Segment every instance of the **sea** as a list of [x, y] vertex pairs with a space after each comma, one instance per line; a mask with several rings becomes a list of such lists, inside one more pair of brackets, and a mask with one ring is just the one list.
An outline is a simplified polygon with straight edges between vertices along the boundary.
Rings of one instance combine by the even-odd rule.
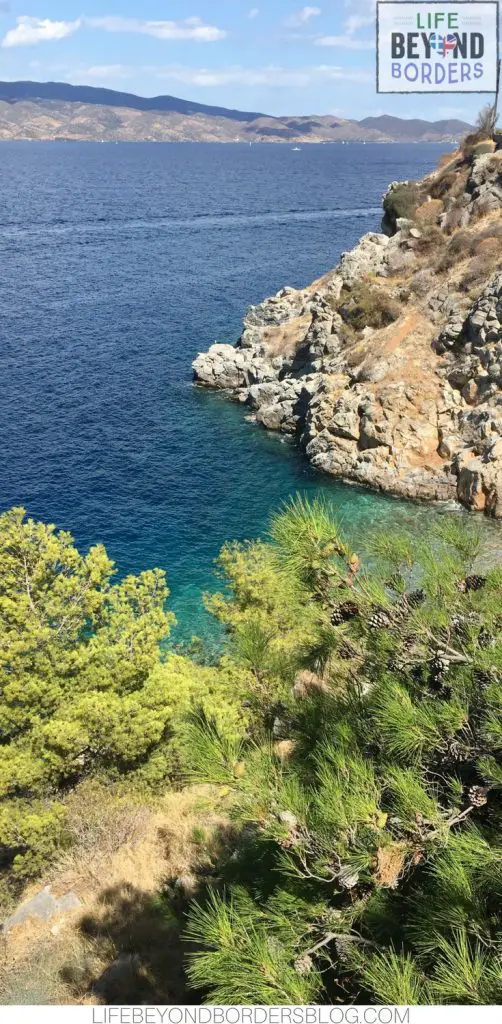
[[166, 570], [171, 593], [169, 603], [178, 620], [171, 642], [182, 645], [197, 635], [213, 653], [220, 642], [219, 630], [203, 607], [202, 594], [221, 588], [214, 564], [224, 541], [266, 537], [270, 515], [295, 493], [326, 496], [353, 542], [362, 552], [369, 532], [378, 526], [426, 531], [443, 511], [342, 484], [313, 470], [302, 453], [286, 440], [248, 423], [244, 408], [192, 385], [191, 360], [214, 341], [235, 342], [245, 309], [288, 285], [300, 288], [329, 270], [363, 233], [380, 229], [382, 195], [390, 181], [420, 177], [434, 168], [445, 147], [432, 144], [310, 145], [296, 151], [286, 144], [0, 143], [0, 511], [21, 504], [30, 515], [71, 531], [80, 550], [103, 542], [120, 576], [156, 566]]

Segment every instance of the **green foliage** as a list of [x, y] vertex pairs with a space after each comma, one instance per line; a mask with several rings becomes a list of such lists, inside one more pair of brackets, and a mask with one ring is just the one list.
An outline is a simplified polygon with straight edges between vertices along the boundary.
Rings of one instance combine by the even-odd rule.
[[310, 1003], [319, 987], [320, 977], [315, 968], [303, 975], [297, 971], [292, 963], [298, 939], [296, 930], [285, 915], [272, 905], [266, 913], [260, 913], [252, 899], [241, 889], [234, 889], [227, 901], [212, 893], [205, 907], [196, 906], [193, 911], [187, 935], [192, 941], [203, 946], [205, 952], [190, 955], [189, 979], [196, 986], [206, 986], [208, 977], [215, 979], [213, 990], [214, 999], [223, 1004], [245, 1004]]
[[232, 784], [238, 775], [243, 748], [243, 741], [238, 734], [232, 734], [219, 728], [214, 718], [208, 716], [202, 707], [192, 715], [186, 730], [187, 751], [186, 756], [189, 765], [186, 771], [187, 780], [196, 782], [201, 781], [223, 784]]
[[384, 197], [383, 204], [384, 211], [395, 227], [396, 220], [400, 218], [413, 219], [416, 211], [420, 203], [420, 192], [418, 182], [404, 182], [388, 191]]
[[380, 1002], [394, 1003], [398, 1005], [420, 1005], [431, 1001], [424, 981], [412, 957], [408, 954], [391, 951], [370, 955], [361, 970], [361, 977], [369, 991], [373, 992], [376, 999]]
[[[113, 583], [113, 566], [100, 546], [81, 556], [69, 535], [25, 518], [22, 509], [0, 516], [0, 846], [5, 870], [20, 881], [37, 873], [71, 838], [87, 794], [114, 787], [123, 795], [162, 786], [171, 776], [221, 787], [231, 809], [232, 829], [213, 884], [192, 905], [188, 923], [190, 980], [199, 992], [220, 1003], [370, 1002], [477, 1004], [502, 1000], [502, 570], [495, 568], [478, 575], [482, 554], [478, 535], [467, 520], [452, 516], [427, 538], [376, 535], [369, 540], [370, 560], [366, 567], [344, 539], [328, 503], [297, 498], [273, 518], [267, 543], [225, 545], [219, 563], [225, 589], [206, 602], [228, 631], [227, 645], [218, 665], [208, 666], [162, 648], [172, 620], [165, 610], [167, 590], [163, 573], [154, 571]], [[205, 843], [201, 830], [193, 832], [193, 843]]]
[[401, 316], [402, 308], [398, 302], [394, 299], [381, 287], [373, 286], [365, 281], [361, 281], [342, 293], [341, 299], [337, 307], [339, 313], [347, 325], [358, 331], [362, 330], [366, 327], [378, 329], [388, 326]]
[[168, 592], [163, 572], [153, 570], [112, 584], [114, 569], [102, 546], [93, 547], [85, 557], [77, 551], [69, 534], [26, 518], [22, 509], [14, 509], [0, 517], [0, 842], [3, 864], [10, 875], [30, 878], [64, 842], [64, 791], [92, 774], [111, 780], [128, 776], [132, 782], [157, 785], [178, 767], [186, 740], [183, 731], [193, 707], [202, 705], [208, 713], [217, 713], [220, 726], [235, 729], [239, 719], [237, 669], [204, 669], [174, 654], [162, 659], [160, 644], [167, 636], [174, 617], [164, 609]]
[[[479, 576], [480, 538], [467, 520], [449, 516], [427, 541], [388, 535], [371, 538], [371, 569], [366, 570], [348, 547], [326, 505], [297, 499], [272, 520], [270, 545], [225, 549], [224, 564], [230, 578], [231, 597], [214, 604], [233, 636], [246, 624], [246, 642], [229, 646], [230, 656], [245, 661], [269, 703], [252, 705], [251, 733], [242, 730], [238, 747], [229, 746], [210, 723], [199, 718], [195, 778], [219, 781], [233, 792], [232, 814], [239, 833], [227, 895], [214, 896], [193, 908], [188, 933], [200, 948], [191, 955], [190, 978], [214, 1000], [231, 1002], [364, 1001], [407, 1003], [486, 1003], [500, 1001], [502, 928], [501, 844], [502, 798], [502, 577], [498, 568]], [[278, 933], [277, 907], [288, 907], [286, 932]], [[271, 649], [288, 653], [288, 671], [270, 656]], [[287, 748], [276, 741], [278, 723]]]

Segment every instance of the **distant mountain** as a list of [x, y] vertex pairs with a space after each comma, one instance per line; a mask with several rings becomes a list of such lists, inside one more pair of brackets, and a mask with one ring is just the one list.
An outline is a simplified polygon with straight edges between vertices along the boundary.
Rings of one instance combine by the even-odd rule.
[[40, 83], [28, 81], [0, 82], [0, 100], [13, 101], [22, 99], [41, 100], [49, 100], [107, 106], [118, 106], [143, 111], [157, 111], [172, 112], [186, 115], [197, 114], [204, 114], [209, 116], [224, 117], [237, 121], [248, 122], [262, 116], [259, 112], [246, 112], [214, 106], [206, 105], [166, 95], [149, 98], [141, 97], [133, 94], [102, 88], [79, 86], [56, 82]]
[[202, 104], [170, 96], [147, 98], [108, 89], [69, 85], [65, 83], [0, 82], [0, 140], [168, 141], [259, 142], [320, 143], [426, 141], [453, 143], [472, 128], [466, 122], [451, 120], [432, 122], [385, 116], [358, 121], [325, 115], [319, 116], [274, 117], [254, 112], [246, 112]]
[[438, 135], [444, 138], [449, 137], [460, 138], [472, 129], [471, 125], [464, 121], [453, 119], [430, 122], [419, 119], [402, 119], [389, 115], [384, 115], [377, 117], [368, 117], [359, 122], [361, 127], [379, 131], [394, 138], [400, 137], [405, 141], [427, 140], [427, 136]]

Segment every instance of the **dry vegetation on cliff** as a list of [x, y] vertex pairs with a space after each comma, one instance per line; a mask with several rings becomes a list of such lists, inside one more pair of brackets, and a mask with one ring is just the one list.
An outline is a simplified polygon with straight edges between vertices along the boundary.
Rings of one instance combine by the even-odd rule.
[[441, 499], [457, 498], [468, 506], [502, 516], [502, 244], [502, 154], [486, 134], [470, 135], [458, 151], [441, 159], [438, 169], [421, 181], [392, 184], [384, 197], [383, 234], [368, 234], [351, 253], [344, 253], [339, 266], [306, 290], [286, 289], [248, 312], [238, 347], [216, 345], [193, 363], [197, 383], [226, 389], [253, 408], [259, 423], [295, 436], [315, 466], [343, 478], [411, 497]]

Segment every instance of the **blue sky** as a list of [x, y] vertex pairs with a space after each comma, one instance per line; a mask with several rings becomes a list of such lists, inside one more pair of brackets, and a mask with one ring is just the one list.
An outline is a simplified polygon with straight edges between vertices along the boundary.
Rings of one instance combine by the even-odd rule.
[[140, 0], [33, 0], [0, 0], [0, 79], [56, 80], [114, 88], [146, 95], [171, 94], [207, 103], [277, 114], [332, 113], [339, 116], [360, 118], [371, 114], [390, 113], [406, 117], [458, 117], [472, 119], [487, 97], [473, 96], [377, 96], [375, 89], [375, 29], [374, 0], [314, 0], [306, 6], [291, 0]]

